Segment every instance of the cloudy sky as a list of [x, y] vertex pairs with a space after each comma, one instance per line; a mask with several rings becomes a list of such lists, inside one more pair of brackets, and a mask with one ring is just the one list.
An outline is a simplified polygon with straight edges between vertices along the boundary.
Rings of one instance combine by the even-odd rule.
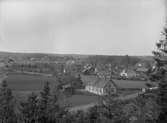
[[155, 47], [155, 43], [160, 39], [160, 32], [162, 31], [165, 24], [165, 7], [164, 0], [1, 0], [0, 5], [0, 51], [27, 52], [34, 52], [61, 53], [70, 54], [74, 53], [79, 54], [88, 54], [123, 55], [127, 54], [132, 55], [150, 55], [152, 51]]

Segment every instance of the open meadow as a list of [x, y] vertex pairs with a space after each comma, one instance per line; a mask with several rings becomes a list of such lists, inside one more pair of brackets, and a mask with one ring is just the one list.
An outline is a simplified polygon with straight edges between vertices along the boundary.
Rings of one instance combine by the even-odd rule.
[[33, 75], [12, 73], [13, 74], [9, 73], [11, 74], [8, 74], [8, 78], [6, 79], [9, 86], [9, 88], [10, 88], [14, 91], [40, 91], [43, 87], [44, 84], [47, 80], [50, 84], [50, 87], [53, 89], [56, 85], [57, 84], [56, 79], [56, 77], [49, 77], [37, 75]]

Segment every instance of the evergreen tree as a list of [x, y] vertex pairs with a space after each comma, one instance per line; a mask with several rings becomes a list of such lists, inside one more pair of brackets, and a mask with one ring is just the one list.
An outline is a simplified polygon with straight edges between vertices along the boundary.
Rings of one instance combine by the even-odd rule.
[[159, 80], [159, 87], [158, 102], [160, 106], [160, 110], [161, 110], [159, 117], [159, 121], [157, 122], [163, 123], [167, 123], [167, 28], [164, 28], [164, 32], [163, 33], [164, 39], [160, 40], [156, 45], [157, 45], [157, 50], [153, 52], [155, 56], [155, 60], [157, 64], [156, 67], [156, 69], [153, 75], [154, 77], [154, 79]]
[[79, 74], [77, 78], [77, 83], [76, 81], [77, 85], [78, 83], [77, 88], [83, 88], [84, 87], [83, 84], [84, 86], [82, 79], [81, 80], [81, 75]]
[[137, 98], [125, 101], [124, 102], [123, 106], [122, 107], [123, 113], [122, 115], [125, 123], [127, 122], [128, 123], [156, 123], [157, 118], [159, 113], [158, 110], [158, 106], [156, 102], [157, 101], [153, 99], [155, 98], [150, 97], [150, 95], [141, 95], [143, 96], [138, 96]]
[[29, 96], [26, 102], [21, 103], [22, 107], [21, 113], [22, 111], [23, 121], [26, 123], [35, 123], [37, 121], [38, 115], [38, 111], [37, 113], [38, 108], [37, 101], [38, 103], [37, 95], [36, 94], [32, 92]]
[[43, 89], [40, 94], [39, 105], [38, 103], [39, 107], [38, 112], [39, 113], [39, 117], [38, 118], [40, 119], [38, 119], [40, 123], [46, 123], [48, 121], [49, 113], [48, 108], [49, 110], [48, 106], [49, 108], [50, 98], [50, 91], [49, 82], [46, 82]]
[[8, 87], [7, 83], [5, 80], [0, 84], [2, 84], [0, 90], [0, 122], [3, 123], [14, 123], [16, 122], [16, 118], [15, 118], [16, 116], [14, 112], [14, 99], [12, 93], [12, 92]]
[[51, 96], [50, 98], [50, 102], [48, 103], [48, 107], [49, 115], [48, 113], [49, 119], [50, 122], [54, 122], [60, 119], [61, 118], [60, 114], [59, 114], [61, 109], [60, 108], [58, 101], [58, 98], [59, 94], [58, 90], [55, 90]]
[[89, 119], [88, 114], [82, 111], [77, 111], [75, 115], [74, 114], [75, 118], [75, 123], [89, 123], [90, 120]]

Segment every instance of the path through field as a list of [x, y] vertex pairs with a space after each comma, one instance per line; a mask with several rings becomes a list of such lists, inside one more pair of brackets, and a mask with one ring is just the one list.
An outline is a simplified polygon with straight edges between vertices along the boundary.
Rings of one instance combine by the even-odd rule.
[[[68, 110], [71, 112], [75, 112], [79, 110], [86, 111], [92, 107], [95, 107], [93, 106], [98, 105], [98, 103], [91, 103], [89, 104], [78, 106], [73, 107]], [[138, 93], [130, 94], [125, 96], [121, 96], [115, 99], [118, 100], [127, 100], [135, 98], [140, 95], [144, 93], [145, 92], [136, 92]]]
[[71, 112], [75, 112], [79, 110], [86, 111], [90, 108], [95, 106], [96, 105], [98, 104], [96, 103], [91, 103], [89, 104], [78, 106], [73, 107], [68, 110]]

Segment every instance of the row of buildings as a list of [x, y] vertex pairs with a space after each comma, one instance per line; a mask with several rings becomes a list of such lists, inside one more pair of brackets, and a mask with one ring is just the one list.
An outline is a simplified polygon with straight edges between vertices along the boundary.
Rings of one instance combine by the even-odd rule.
[[133, 67], [128, 67], [130, 68], [124, 67], [120, 68], [116, 66], [117, 67], [113, 68], [108, 67], [107, 69], [103, 70], [100, 69], [96, 67], [94, 67], [90, 65], [85, 65], [83, 70], [82, 72], [87, 75], [94, 74], [94, 75], [103, 76], [109, 77], [112, 76], [112, 78], [119, 79], [131, 79], [146, 80], [147, 78], [147, 74], [150, 68], [148, 66], [147, 67], [145, 63], [138, 63]]
[[105, 95], [109, 93], [111, 94], [115, 94], [119, 91], [117, 90], [141, 90], [145, 88], [147, 88], [146, 83], [145, 81], [137, 82], [132, 81], [118, 80], [113, 79], [115, 80], [113, 80], [105, 78], [101, 78], [95, 75], [81, 75], [81, 77], [82, 81], [85, 86], [85, 91], [98, 95]]
[[[99, 95], [104, 95], [108, 93], [107, 91], [110, 91], [110, 93], [117, 93], [117, 90], [122, 89], [130, 89], [135, 90], [133, 89], [138, 89], [143, 90], [141, 89], [146, 88], [146, 83], [145, 81], [141, 81], [141, 83], [137, 85], [136, 84], [134, 81], [130, 81], [129, 79], [134, 78], [140, 78], [137, 80], [145, 80], [147, 77], [147, 73], [149, 69], [144, 63], [137, 63], [134, 68], [126, 68], [122, 69], [122, 71], [116, 73], [117, 75], [117, 77], [113, 77], [115, 73], [112, 72], [111, 70], [107, 71], [100, 71], [96, 68], [91, 66], [92, 65], [85, 65], [85, 66], [82, 72], [83, 72], [83, 75], [81, 77], [83, 82], [85, 86], [85, 90], [91, 93], [93, 93]], [[127, 79], [127, 81], [124, 81], [123, 79]], [[121, 79], [116, 79], [118, 78], [123, 78]]]

